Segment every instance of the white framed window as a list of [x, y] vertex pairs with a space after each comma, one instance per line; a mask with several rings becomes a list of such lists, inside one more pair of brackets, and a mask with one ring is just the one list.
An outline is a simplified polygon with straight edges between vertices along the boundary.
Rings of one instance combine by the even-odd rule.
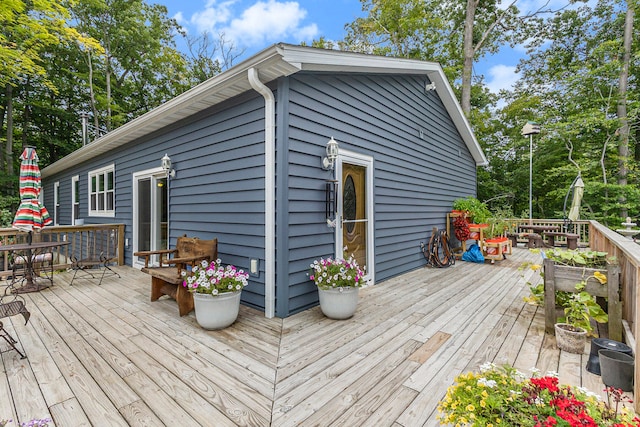
[[53, 222], [54, 220], [54, 225], [59, 225], [60, 205], [60, 183], [61, 182], [58, 181], [54, 182], [54, 215]]
[[88, 185], [89, 193], [88, 208], [89, 216], [98, 216], [115, 217], [115, 199], [114, 164], [100, 169], [92, 171], [88, 174]]
[[79, 219], [80, 205], [79, 175], [77, 175], [72, 177], [72, 220], [71, 225], [75, 225], [77, 219]]

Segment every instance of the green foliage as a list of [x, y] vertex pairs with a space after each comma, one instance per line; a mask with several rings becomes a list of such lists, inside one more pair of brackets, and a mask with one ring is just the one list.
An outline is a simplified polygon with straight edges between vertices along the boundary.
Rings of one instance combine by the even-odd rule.
[[15, 196], [4, 196], [0, 194], [0, 228], [10, 227], [13, 221], [15, 213], [19, 204], [19, 197]]
[[[580, 172], [586, 185], [580, 214], [583, 219], [595, 219], [615, 229], [623, 220], [620, 210], [625, 209], [633, 216], [640, 212], [640, 176], [638, 172], [638, 142], [631, 139], [631, 152], [636, 151], [636, 159], [620, 158], [619, 151], [621, 121], [617, 116], [623, 25], [627, 2], [600, 0], [594, 5], [584, 5], [559, 11], [547, 20], [530, 42], [530, 55], [518, 66], [522, 77], [514, 91], [506, 95], [506, 106], [496, 114], [493, 135], [481, 136], [490, 164], [483, 181], [479, 181], [478, 195], [491, 198], [490, 189], [514, 194], [514, 212], [524, 212], [528, 202], [528, 193], [516, 190], [528, 188], [529, 139], [518, 133], [527, 119], [542, 123], [542, 133], [533, 137], [533, 218], [564, 218], [568, 209], [564, 203], [574, 177]], [[640, 103], [638, 56], [632, 59], [626, 101], [632, 136], [638, 134]], [[622, 164], [628, 167], [626, 182], [618, 182], [618, 175]], [[636, 37], [632, 51], [640, 50]], [[636, 29], [640, 24], [640, 18], [636, 12]], [[573, 164], [568, 158], [571, 149]]]
[[591, 268], [606, 268], [607, 264], [616, 260], [612, 258], [607, 258], [608, 253], [604, 252], [589, 250], [576, 250], [557, 248], [553, 248], [553, 249], [545, 251], [545, 256], [550, 259], [559, 264], [571, 266], [575, 266]]
[[[578, 282], [575, 287], [575, 292], [556, 291], [555, 298], [555, 305], [564, 308], [564, 317], [558, 320], [562, 323], [567, 323], [575, 328], [582, 328], [591, 334], [592, 330], [591, 321], [594, 320], [599, 323], [608, 323], [608, 316], [596, 301], [595, 297], [585, 291], [587, 281], [594, 279], [604, 285], [607, 281], [606, 275], [596, 270], [594, 274]], [[608, 253], [588, 250], [582, 251], [556, 248], [545, 252], [546, 257], [553, 260], [555, 264], [586, 268], [603, 268], [612, 260], [607, 258]], [[530, 295], [524, 298], [525, 302], [540, 306], [544, 306], [544, 282], [534, 285], [529, 282]], [[542, 277], [544, 273], [539, 264], [526, 264], [520, 268], [530, 268], [535, 271], [539, 271]]]
[[564, 309], [565, 317], [559, 319], [559, 322], [568, 324], [576, 328], [581, 328], [590, 333], [592, 331], [591, 320], [592, 319], [599, 323], [604, 323], [608, 322], [608, 316], [596, 302], [595, 297], [584, 291], [572, 293]]
[[469, 372], [458, 375], [438, 405], [439, 419], [442, 425], [486, 427], [509, 426], [529, 427], [538, 426], [627, 426], [636, 425], [635, 412], [622, 406], [622, 390], [607, 390], [607, 395], [612, 394], [613, 399], [605, 403], [594, 393], [581, 388], [560, 384], [556, 373], [549, 372], [544, 376], [534, 369], [529, 377], [509, 365], [500, 367], [490, 363], [480, 366], [480, 372]]
[[454, 210], [458, 210], [468, 212], [469, 217], [472, 222], [477, 224], [486, 223], [492, 215], [491, 213], [485, 204], [472, 196], [465, 197], [454, 200], [452, 207]]
[[52, 90], [57, 89], [47, 78], [46, 68], [43, 64], [42, 53], [48, 48], [62, 42], [80, 43], [98, 48], [95, 41], [79, 33], [76, 29], [69, 26], [67, 21], [70, 15], [65, 2], [58, 0], [43, 0], [32, 2], [26, 2], [14, 0], [0, 1], [0, 58], [0, 87], [10, 84], [15, 85], [17, 80], [22, 79], [26, 76], [43, 79], [43, 83]]

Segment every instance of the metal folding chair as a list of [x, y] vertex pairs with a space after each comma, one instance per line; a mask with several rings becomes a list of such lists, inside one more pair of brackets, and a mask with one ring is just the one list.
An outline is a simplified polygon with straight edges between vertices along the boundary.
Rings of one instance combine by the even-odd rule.
[[[24, 298], [21, 296], [12, 292], [14, 290], [13, 281], [5, 287], [4, 291], [0, 298], [0, 319], [9, 317], [20, 314], [24, 317], [26, 325], [30, 317], [30, 312], [26, 309]], [[27, 356], [16, 347], [18, 341], [5, 329], [1, 319], [0, 321], [0, 337], [2, 338], [8, 343], [11, 348], [4, 351], [15, 350], [20, 355], [23, 360]]]
[[117, 261], [117, 242], [115, 234], [112, 230], [98, 230], [88, 233], [80, 254], [71, 255], [72, 267], [74, 274], [70, 284], [72, 286], [77, 276], [78, 278], [90, 276], [93, 279], [99, 278], [98, 284], [101, 285], [102, 281], [106, 274], [121, 276], [109, 266]]

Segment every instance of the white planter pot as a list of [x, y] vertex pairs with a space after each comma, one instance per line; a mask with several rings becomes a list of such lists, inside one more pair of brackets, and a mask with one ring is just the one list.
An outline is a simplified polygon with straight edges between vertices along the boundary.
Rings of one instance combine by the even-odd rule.
[[358, 292], [359, 288], [352, 287], [329, 289], [325, 290], [318, 288], [320, 305], [322, 311], [324, 315], [332, 319], [340, 320], [347, 319], [353, 316], [357, 308], [358, 298]]
[[215, 296], [208, 294], [193, 293], [196, 319], [201, 328], [212, 330], [221, 329], [231, 325], [238, 317], [241, 295], [241, 291], [225, 293]]

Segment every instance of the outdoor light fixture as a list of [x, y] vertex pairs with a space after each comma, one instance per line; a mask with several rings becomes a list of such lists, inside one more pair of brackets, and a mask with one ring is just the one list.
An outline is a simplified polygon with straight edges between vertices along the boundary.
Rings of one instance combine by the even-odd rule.
[[326, 217], [327, 223], [329, 227], [335, 227], [335, 221], [337, 209], [338, 180], [327, 180], [325, 184], [325, 192], [326, 198], [325, 202], [326, 212]]
[[428, 92], [436, 90], [436, 86], [435, 82], [431, 82], [430, 84], [425, 85], [425, 91]]
[[167, 177], [175, 178], [175, 170], [171, 168], [172, 164], [170, 157], [166, 153], [161, 160], [161, 162], [162, 168], [167, 175]]
[[333, 170], [335, 162], [338, 156], [338, 150], [339, 146], [332, 136], [331, 139], [327, 142], [326, 151], [326, 157], [322, 157], [322, 163], [323, 169], [328, 170]]
[[540, 125], [532, 121], [528, 121], [523, 128], [521, 132], [522, 136], [529, 136], [529, 146], [530, 150], [529, 167], [529, 216], [530, 224], [532, 221], [532, 150], [533, 146], [532, 141], [532, 135], [540, 133]]

